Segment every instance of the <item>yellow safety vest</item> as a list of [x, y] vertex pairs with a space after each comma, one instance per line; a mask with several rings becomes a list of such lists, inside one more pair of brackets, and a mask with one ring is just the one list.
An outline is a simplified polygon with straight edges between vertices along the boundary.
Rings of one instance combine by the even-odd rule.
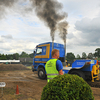
[[45, 68], [47, 75], [47, 80], [49, 83], [50, 79], [52, 79], [58, 75], [59, 75], [59, 73], [57, 69], [56, 68], [56, 63], [57, 59], [51, 59], [46, 63]]

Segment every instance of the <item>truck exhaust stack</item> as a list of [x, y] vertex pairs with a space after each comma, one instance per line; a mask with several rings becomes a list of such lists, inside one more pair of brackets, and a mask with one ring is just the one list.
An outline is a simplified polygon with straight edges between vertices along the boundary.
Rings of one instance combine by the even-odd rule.
[[54, 41], [52, 41], [52, 51], [54, 48]]

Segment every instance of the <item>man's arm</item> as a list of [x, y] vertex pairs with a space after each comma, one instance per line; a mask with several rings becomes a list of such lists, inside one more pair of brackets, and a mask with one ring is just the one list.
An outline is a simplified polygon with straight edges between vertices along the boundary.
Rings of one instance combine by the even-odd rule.
[[59, 75], [63, 75], [63, 71], [61, 69], [59, 72]]
[[56, 63], [56, 67], [59, 73], [59, 75], [63, 75], [63, 70], [62, 72], [63, 67], [62, 62], [59, 60], [57, 60]]

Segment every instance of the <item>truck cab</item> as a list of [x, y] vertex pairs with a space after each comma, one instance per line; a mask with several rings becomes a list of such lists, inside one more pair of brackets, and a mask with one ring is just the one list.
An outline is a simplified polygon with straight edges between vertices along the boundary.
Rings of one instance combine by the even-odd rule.
[[35, 48], [34, 53], [33, 64], [32, 71], [38, 71], [38, 77], [41, 79], [45, 79], [46, 78], [45, 65], [48, 60], [52, 58], [51, 54], [52, 48], [53, 46], [53, 49], [58, 49], [60, 54], [59, 60], [61, 60], [63, 64], [64, 61], [65, 63], [65, 52], [64, 45], [63, 44], [48, 42], [44, 43], [42, 43], [36, 46], [36, 50]]

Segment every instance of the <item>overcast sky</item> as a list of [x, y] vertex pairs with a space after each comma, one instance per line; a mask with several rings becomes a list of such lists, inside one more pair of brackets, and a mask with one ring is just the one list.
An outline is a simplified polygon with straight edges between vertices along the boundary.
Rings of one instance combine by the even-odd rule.
[[[35, 11], [34, 12], [34, 7], [30, 9], [26, 9], [25, 11], [25, 8], [30, 8], [31, 2], [27, 0], [20, 0], [20, 2], [16, 2], [12, 3], [10, 2], [11, 0], [6, 0], [10, 3], [6, 3], [1, 0], [0, 1], [0, 46], [0, 53], [2, 54], [4, 53], [5, 54], [22, 53], [20, 52], [24, 51], [30, 54], [31, 53], [33, 53], [33, 50], [37, 44], [43, 43], [46, 42], [51, 42], [52, 40], [50, 36], [50, 31], [49, 27], [47, 27], [43, 21], [37, 17]], [[71, 52], [75, 54], [75, 57], [78, 53], [81, 57], [82, 53], [82, 52], [86, 52], [86, 54], [90, 53], [94, 53], [96, 48], [100, 48], [100, 0], [58, 0], [58, 2], [62, 3], [63, 9], [62, 7], [62, 11], [66, 12], [68, 15], [69, 16], [65, 19], [68, 23], [68, 29], [66, 51], [67, 49], [66, 53]], [[55, 33], [55, 42], [62, 43], [63, 45], [63, 42], [61, 38], [59, 37], [58, 33]], [[15, 1], [17, 0], [12, 0], [13, 1], [11, 2]]]

